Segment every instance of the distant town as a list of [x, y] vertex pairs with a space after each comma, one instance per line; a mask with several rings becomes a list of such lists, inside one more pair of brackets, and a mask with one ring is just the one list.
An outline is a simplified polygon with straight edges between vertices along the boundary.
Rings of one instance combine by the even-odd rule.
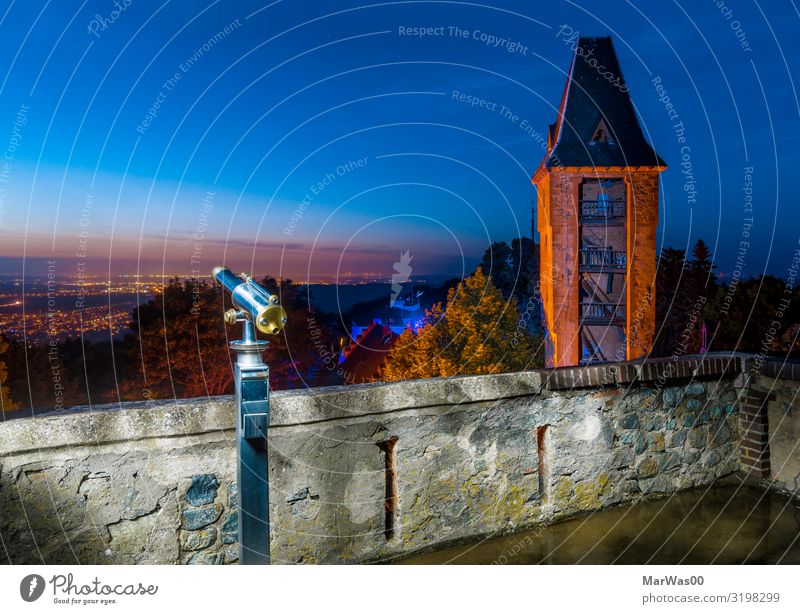
[[[81, 338], [94, 341], [120, 337], [128, 330], [134, 308], [159, 294], [169, 279], [185, 279], [184, 275], [155, 274], [100, 276], [102, 275], [60, 276], [51, 280], [45, 275], [24, 278], [17, 276], [0, 275], [0, 329], [8, 338], [34, 345], [50, 342], [55, 343], [71, 338]], [[298, 285], [311, 287], [313, 305], [327, 312], [343, 312], [358, 303], [390, 294], [391, 278], [372, 273], [358, 274], [346, 273], [337, 277], [318, 276], [309, 281], [297, 281]], [[421, 284], [441, 282], [440, 275], [428, 278], [414, 277], [413, 282]], [[209, 282], [211, 277], [200, 277]]]

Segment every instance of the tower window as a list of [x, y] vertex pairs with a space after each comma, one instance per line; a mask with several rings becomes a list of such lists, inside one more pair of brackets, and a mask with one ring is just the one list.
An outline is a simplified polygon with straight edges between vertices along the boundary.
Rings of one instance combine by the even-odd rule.
[[610, 138], [608, 129], [604, 120], [601, 118], [598, 124], [593, 133], [590, 143], [607, 143], [612, 142]]

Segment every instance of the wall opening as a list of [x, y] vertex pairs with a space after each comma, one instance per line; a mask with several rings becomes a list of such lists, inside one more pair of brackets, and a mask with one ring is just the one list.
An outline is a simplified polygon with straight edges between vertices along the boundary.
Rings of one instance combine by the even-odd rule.
[[547, 425], [537, 428], [537, 445], [538, 467], [538, 480], [540, 501], [544, 504], [549, 503], [551, 474], [550, 467], [549, 451], [550, 443], [550, 433]]
[[396, 469], [396, 453], [395, 448], [398, 438], [396, 436], [376, 444], [384, 455], [385, 487], [385, 491], [384, 506], [385, 510], [384, 523], [384, 535], [387, 540], [392, 539], [395, 534], [396, 516], [398, 504], [398, 493]]

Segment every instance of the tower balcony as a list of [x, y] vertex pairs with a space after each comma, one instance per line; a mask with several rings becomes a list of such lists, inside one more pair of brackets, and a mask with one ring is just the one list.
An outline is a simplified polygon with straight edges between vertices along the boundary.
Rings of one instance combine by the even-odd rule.
[[626, 321], [625, 310], [625, 305], [613, 303], [587, 302], [579, 303], [581, 324], [585, 326], [624, 326]]
[[610, 199], [592, 200], [582, 199], [580, 202], [581, 222], [623, 223], [625, 218], [626, 210], [626, 204], [624, 199], [608, 200]]
[[584, 248], [580, 249], [579, 260], [579, 266], [581, 271], [590, 271], [606, 272], [609, 270], [625, 270], [626, 266], [626, 252], [600, 248]]

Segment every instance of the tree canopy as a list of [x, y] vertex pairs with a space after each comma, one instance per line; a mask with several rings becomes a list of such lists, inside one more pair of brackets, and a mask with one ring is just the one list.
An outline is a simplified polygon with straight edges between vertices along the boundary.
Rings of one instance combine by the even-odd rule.
[[415, 333], [410, 329], [404, 330], [384, 364], [384, 379], [390, 381], [406, 379], [473, 374], [484, 374], [524, 370], [542, 367], [541, 338], [530, 333], [519, 313], [516, 298], [504, 299], [502, 293], [479, 266], [474, 274], [449, 291], [446, 304], [437, 303], [427, 314], [426, 323]]

